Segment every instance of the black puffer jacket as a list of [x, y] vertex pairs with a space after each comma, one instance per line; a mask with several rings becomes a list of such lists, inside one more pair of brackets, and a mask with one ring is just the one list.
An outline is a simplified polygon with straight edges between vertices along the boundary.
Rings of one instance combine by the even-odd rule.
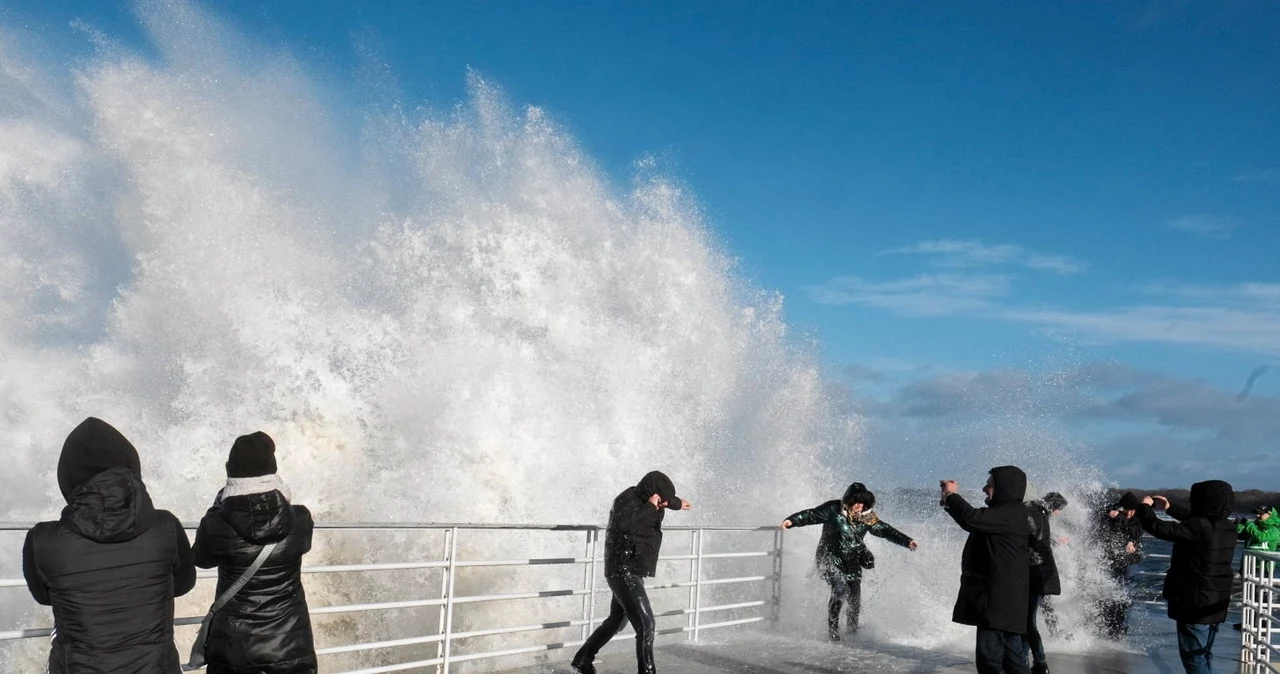
[[[1141, 562], [1143, 554], [1143, 529], [1137, 517], [1128, 518], [1123, 510], [1114, 518], [1108, 516], [1112, 508], [1119, 508], [1118, 504], [1106, 507], [1097, 520], [1097, 532], [1107, 569], [1114, 574], [1123, 574], [1127, 567]], [[1129, 543], [1133, 545], [1134, 552], [1128, 552]]]
[[815, 557], [815, 563], [825, 576], [836, 575], [848, 579], [861, 578], [864, 568], [872, 568], [875, 561], [865, 543], [865, 536], [869, 533], [904, 547], [908, 546], [912, 539], [872, 514], [867, 517], [851, 519], [841, 500], [832, 500], [814, 508], [798, 512], [787, 517], [795, 528], [822, 523], [823, 527]]
[[656, 493], [668, 503], [668, 509], [679, 510], [684, 506], [682, 500], [676, 497], [674, 487], [670, 479], [661, 472], [656, 471], [646, 474], [637, 486], [626, 489], [615, 498], [609, 516], [605, 544], [605, 575], [612, 576], [627, 573], [642, 576], [655, 576], [662, 539], [661, 523], [664, 517], [663, 509], [655, 507], [647, 500]]
[[969, 535], [962, 553], [960, 589], [953, 613], [953, 622], [1020, 634], [1025, 633], [1030, 587], [1029, 529], [1025, 507], [1022, 502], [1026, 487], [1026, 477], [1022, 470], [1012, 466], [1002, 466], [990, 470], [994, 481], [994, 492], [988, 508], [974, 509], [958, 494], [948, 495], [943, 504], [948, 513]]
[[28, 532], [23, 549], [24, 576], [33, 597], [41, 604], [52, 606], [56, 631], [48, 660], [49, 674], [174, 674], [181, 667], [173, 638], [174, 598], [190, 591], [196, 580], [190, 545], [181, 524], [170, 512], [155, 509], [139, 474], [136, 450], [114, 427], [92, 417], [75, 429], [64, 444], [59, 470], [59, 483], [68, 502], [59, 521], [41, 522]]
[[218, 567], [219, 573], [217, 591], [219, 595], [237, 580], [252, 563], [266, 543], [278, 543], [257, 573], [213, 619], [205, 649], [209, 674], [311, 674], [318, 671], [312, 633], [301, 573], [301, 559], [311, 549], [313, 520], [306, 506], [290, 505], [279, 491], [227, 497], [208, 511], [199, 525], [194, 548], [196, 565], [202, 568]]
[[1233, 573], [1232, 562], [1236, 541], [1235, 524], [1229, 519], [1234, 500], [1233, 488], [1226, 482], [1215, 480], [1193, 484], [1190, 491], [1191, 507], [1189, 511], [1171, 505], [1167, 514], [1179, 521], [1167, 522], [1158, 518], [1151, 506], [1143, 505], [1138, 508], [1137, 517], [1143, 528], [1153, 536], [1174, 543], [1169, 567], [1162, 593], [1168, 603], [1168, 616], [1175, 621], [1194, 624], [1218, 624], [1225, 621], [1231, 598]]
[[1031, 591], [1031, 596], [1061, 595], [1060, 579], [1052, 548], [1051, 517], [1047, 508], [1040, 502], [1026, 503], [1028, 525], [1030, 529], [1029, 548]]

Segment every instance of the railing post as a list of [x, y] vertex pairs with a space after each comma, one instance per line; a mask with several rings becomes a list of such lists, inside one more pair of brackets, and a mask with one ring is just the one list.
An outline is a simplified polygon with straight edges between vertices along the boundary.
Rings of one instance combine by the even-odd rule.
[[698, 529], [696, 532], [695, 574], [694, 596], [693, 629], [693, 639], [696, 644], [699, 640], [701, 595], [702, 579], [703, 545], [703, 538], [704, 530]]
[[454, 600], [456, 596], [456, 569], [458, 542], [458, 527], [451, 527], [451, 544], [446, 571], [447, 583], [447, 593], [445, 599], [445, 629], [443, 641], [443, 653], [442, 658], [443, 674], [449, 674], [453, 625], [453, 616]]
[[594, 620], [596, 564], [596, 553], [598, 537], [598, 529], [587, 529], [586, 557], [590, 560], [585, 566], [585, 573], [584, 586], [586, 590], [584, 601], [582, 619], [587, 622], [582, 627], [582, 639], [584, 643], [590, 636]]
[[[451, 553], [454, 534], [454, 529], [445, 529], [443, 560], [448, 566], [442, 572], [440, 599], [445, 602], [440, 605], [438, 623], [438, 634], [443, 636], [446, 632], [446, 606], [450, 592], [450, 571], [452, 555]], [[437, 658], [442, 661], [437, 666], [437, 674], [443, 673], [444, 643], [443, 639], [437, 643]]]
[[774, 556], [773, 567], [772, 602], [772, 622], [776, 625], [780, 620], [780, 608], [782, 596], [782, 574], [784, 530], [779, 527], [774, 533], [774, 544], [773, 548]]
[[698, 552], [698, 530], [690, 530], [689, 562], [690, 566], [688, 579], [691, 584], [688, 591], [688, 608], [689, 612], [687, 620], [686, 640], [695, 640], [697, 601], [697, 592], [696, 583], [698, 576], [697, 562]]

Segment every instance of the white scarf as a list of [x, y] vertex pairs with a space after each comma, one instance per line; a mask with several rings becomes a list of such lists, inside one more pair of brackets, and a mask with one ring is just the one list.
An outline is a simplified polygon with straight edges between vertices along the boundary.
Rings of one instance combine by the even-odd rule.
[[276, 474], [262, 476], [239, 478], [228, 478], [226, 485], [221, 495], [222, 498], [279, 491], [287, 502], [291, 502], [291, 494], [289, 488]]

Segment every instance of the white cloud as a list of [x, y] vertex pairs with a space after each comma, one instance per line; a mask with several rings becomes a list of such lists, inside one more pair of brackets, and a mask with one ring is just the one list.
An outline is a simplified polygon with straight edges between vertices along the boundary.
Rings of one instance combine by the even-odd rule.
[[1219, 216], [1207, 215], [1187, 215], [1165, 221], [1167, 227], [1210, 239], [1225, 239], [1230, 237], [1236, 225], [1231, 220]]
[[1001, 265], [1019, 266], [1036, 270], [1067, 274], [1081, 272], [1085, 265], [1067, 256], [1036, 253], [1014, 244], [989, 245], [977, 240], [959, 240], [943, 239], [919, 242], [910, 246], [883, 251], [878, 255], [921, 255], [933, 257], [933, 264], [944, 267], [961, 268]]
[[989, 307], [992, 300], [1008, 293], [1009, 281], [1006, 276], [994, 275], [925, 274], [910, 278], [886, 282], [874, 282], [855, 277], [846, 276], [834, 278], [820, 285], [805, 288], [811, 299], [818, 303], [834, 305], [854, 304], [886, 309], [908, 316], [926, 316], [947, 315]]

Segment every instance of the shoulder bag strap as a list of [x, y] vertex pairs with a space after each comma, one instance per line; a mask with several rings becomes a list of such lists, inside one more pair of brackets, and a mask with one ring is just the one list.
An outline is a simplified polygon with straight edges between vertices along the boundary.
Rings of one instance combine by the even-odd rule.
[[227, 604], [257, 572], [278, 543], [266, 544], [251, 564], [237, 580], [218, 597], [210, 609], [210, 613], [215, 613]]

